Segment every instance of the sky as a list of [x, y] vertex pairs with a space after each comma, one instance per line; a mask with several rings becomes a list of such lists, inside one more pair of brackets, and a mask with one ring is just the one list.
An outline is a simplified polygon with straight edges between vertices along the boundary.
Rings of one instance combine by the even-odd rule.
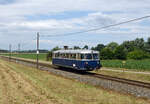
[[[124, 41], [128, 40], [132, 40], [136, 38], [144, 38], [146, 42], [146, 40], [150, 35], [150, 18], [144, 19], [139, 21], [126, 24], [109, 28], [91, 32], [66, 36], [56, 36], [55, 35], [70, 33], [74, 32], [83, 31], [96, 28], [118, 23], [121, 22], [128, 21], [128, 20], [145, 16], [150, 15], [150, 0], [0, 0], [0, 49], [8, 49], [10, 43], [12, 45], [12, 49], [15, 50], [18, 48], [18, 44], [21, 44], [21, 49], [24, 50], [32, 49], [36, 49], [36, 35], [38, 31], [40, 34], [40, 49], [51, 49], [57, 46], [62, 47], [66, 45], [70, 47], [77, 46], [84, 47], [82, 46], [87, 45], [90, 47], [95, 46], [100, 43], [105, 45], [111, 42], [116, 42], [120, 44]], [[50, 37], [51, 36], [55, 36], [55, 37]], [[48, 35], [49, 37], [45, 36]]]

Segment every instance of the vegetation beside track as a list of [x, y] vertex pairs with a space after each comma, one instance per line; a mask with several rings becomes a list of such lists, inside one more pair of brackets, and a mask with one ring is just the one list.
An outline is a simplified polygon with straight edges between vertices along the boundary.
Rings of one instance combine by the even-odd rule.
[[103, 68], [102, 69], [97, 71], [92, 71], [95, 73], [104, 74], [102, 75], [107, 75], [115, 77], [128, 79], [133, 80], [139, 81], [146, 82], [150, 83], [150, 76], [149, 78], [150, 74], [138, 73], [134, 72], [136, 73], [130, 71], [124, 70], [122, 68], [122, 72], [121, 70], [115, 71], [113, 71], [110, 69], [111, 70]]
[[115, 103], [124, 104], [150, 104], [149, 100], [139, 99], [127, 95], [123, 95], [115, 92], [103, 90], [104, 89], [98, 89], [92, 86], [84, 84], [78, 82], [53, 75], [45, 71], [43, 71], [21, 65], [0, 60], [0, 83], [1, 81], [0, 88], [0, 103], [5, 104], [19, 104], [23, 102], [26, 103], [31, 104], [92, 104], [117, 104]]
[[133, 69], [131, 70], [142, 71], [150, 71], [150, 59], [147, 59], [143, 60], [123, 60], [125, 61], [121, 60], [103, 60], [101, 61], [104, 68], [105, 67], [120, 68]]

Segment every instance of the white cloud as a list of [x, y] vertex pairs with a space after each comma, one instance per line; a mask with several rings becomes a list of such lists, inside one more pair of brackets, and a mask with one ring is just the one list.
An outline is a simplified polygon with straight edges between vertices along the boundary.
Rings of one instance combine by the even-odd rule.
[[[13, 2], [9, 2], [7, 1], [6, 3], [0, 2], [0, 36], [2, 36], [2, 38], [7, 38], [7, 36], [13, 35], [12, 39], [16, 40], [19, 39], [29, 39], [29, 41], [31, 37], [34, 37], [36, 32], [39, 31], [43, 33], [44, 34], [57, 34], [55, 33], [61, 34], [73, 32], [77, 31], [81, 31], [94, 28], [108, 25], [128, 20], [133, 18], [140, 17], [144, 16], [149, 14], [150, 8], [149, 3], [150, 5], [150, 0], [59, 0], [61, 1], [53, 0], [14, 0]], [[119, 36], [122, 36], [122, 34], [137, 33], [149, 33], [150, 31], [148, 26], [144, 26], [140, 24], [142, 22], [134, 22], [136, 23], [132, 23], [114, 27], [113, 28], [109, 28], [105, 30], [102, 30], [91, 32], [91, 34], [119, 34]], [[46, 19], [41, 19], [37, 20], [27, 19], [31, 16], [49, 15], [50, 16], [55, 14], [57, 17], [57, 14], [67, 12], [73, 12], [76, 11], [90, 11], [93, 13], [89, 13], [87, 16], [65, 19], [66, 18], [59, 20], [54, 18]], [[4, 41], [0, 41], [4, 44], [5, 44], [7, 39]], [[20, 42], [18, 41], [13, 41], [9, 39], [10, 42]], [[140, 36], [147, 37], [147, 35], [143, 35], [143, 34]], [[30, 38], [26, 38], [26, 36], [30, 36]], [[70, 43], [75, 45], [75, 42]], [[60, 43], [58, 42], [57, 44], [61, 44], [61, 41]], [[84, 43], [88, 44], [88, 41]], [[89, 43], [92, 44], [94, 43]]]

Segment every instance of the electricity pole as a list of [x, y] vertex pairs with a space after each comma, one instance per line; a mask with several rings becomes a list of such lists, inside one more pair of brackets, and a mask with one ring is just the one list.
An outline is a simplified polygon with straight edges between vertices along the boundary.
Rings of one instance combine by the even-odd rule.
[[11, 59], [11, 44], [9, 44], [9, 62]]
[[37, 69], [39, 69], [39, 31], [37, 34]]
[[20, 53], [20, 46], [21, 46], [19, 42], [18, 47], [18, 53]]

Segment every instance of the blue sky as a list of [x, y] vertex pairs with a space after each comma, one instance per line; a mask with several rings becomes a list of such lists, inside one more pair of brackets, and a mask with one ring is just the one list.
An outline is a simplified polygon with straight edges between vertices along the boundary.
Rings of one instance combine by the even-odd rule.
[[150, 18], [136, 22], [131, 23], [118, 26], [110, 28], [104, 30], [100, 30], [87, 33], [77, 34], [72, 36], [60, 37], [42, 37], [42, 35], [50, 35], [63, 34], [81, 31], [92, 29], [97, 27], [101, 27], [136, 18], [148, 15], [150, 15], [150, 5], [149, 7], [150, 1], [148, 0], [90, 0], [63, 0], [59, 1], [55, 0], [0, 0], [0, 13], [1, 11], [0, 18], [0, 48], [4, 49], [8, 49], [9, 44], [12, 44], [14, 50], [17, 49], [17, 44], [21, 43], [21, 49], [25, 50], [26, 49], [36, 49], [36, 32], [40, 32], [41, 37], [40, 38], [40, 49], [50, 49], [56, 46], [62, 47], [65, 45], [72, 47], [76, 45], [83, 47], [84, 45], [88, 45], [91, 47], [96, 45], [100, 43], [107, 44], [111, 41], [121, 43], [126, 40], [132, 40], [136, 38], [144, 38], [146, 41], [146, 38], [150, 37], [150, 28], [149, 30], [150, 22]]
[[0, 4], [4, 5], [9, 4], [15, 2], [15, 0], [0, 0]]

